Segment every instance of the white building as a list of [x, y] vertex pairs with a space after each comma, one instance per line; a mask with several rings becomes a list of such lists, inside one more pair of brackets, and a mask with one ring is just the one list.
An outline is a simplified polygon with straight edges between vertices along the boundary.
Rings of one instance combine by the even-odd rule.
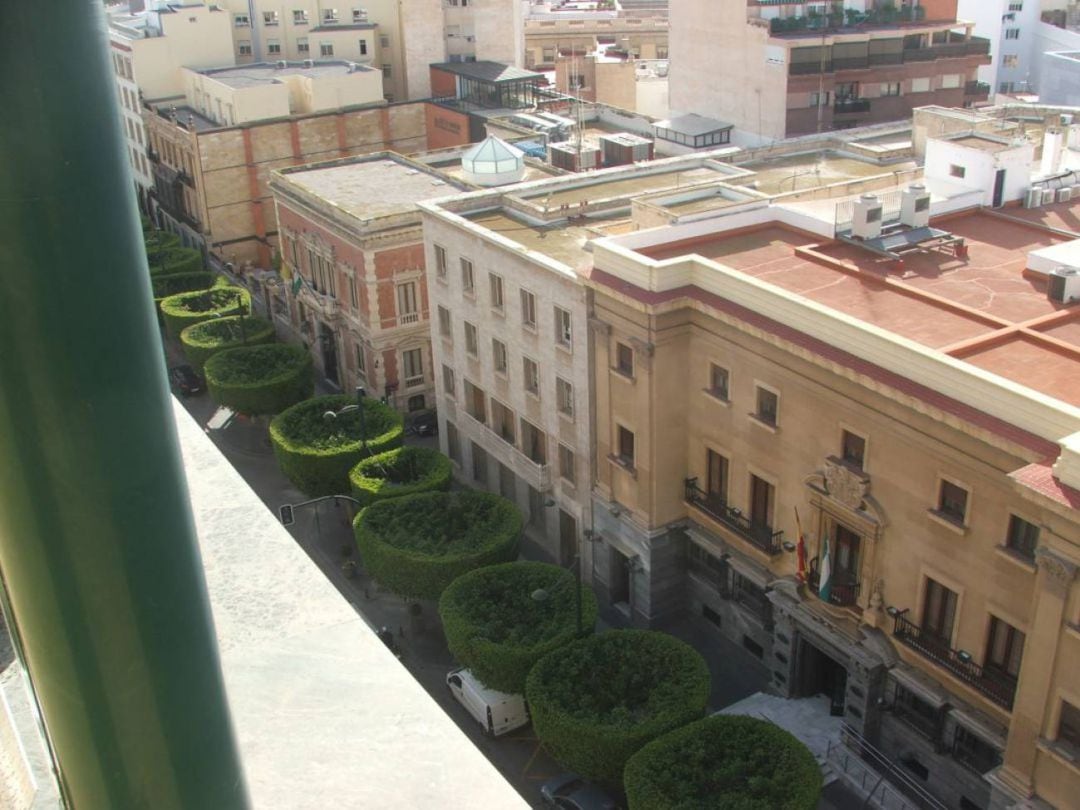
[[1039, 53], [1036, 49], [1037, 31], [1040, 24], [1041, 5], [1037, 0], [958, 0], [958, 17], [975, 22], [975, 35], [990, 39], [992, 63], [979, 68], [979, 80], [990, 84], [993, 92], [1010, 93], [1025, 93], [1033, 90], [1032, 80]]
[[144, 190], [153, 187], [152, 171], [146, 153], [148, 142], [142, 116], [141, 98], [149, 100], [184, 94], [182, 67], [198, 68], [215, 67], [234, 64], [229, 15], [202, 0], [182, 0], [153, 10], [128, 13], [118, 6], [109, 10], [110, 51], [123, 117], [123, 127], [127, 150], [137, 185]]
[[[572, 563], [591, 524], [589, 512], [591, 479], [591, 438], [588, 294], [577, 272], [587, 263], [587, 228], [559, 227], [545, 240], [545, 228], [510, 210], [503, 191], [482, 191], [419, 205], [423, 213], [428, 287], [432, 314], [432, 343], [442, 448], [453, 460], [460, 478], [514, 500], [528, 516], [526, 535], [532, 557], [545, 557], [565, 565]], [[584, 571], [592, 570], [588, 551], [581, 555]]]

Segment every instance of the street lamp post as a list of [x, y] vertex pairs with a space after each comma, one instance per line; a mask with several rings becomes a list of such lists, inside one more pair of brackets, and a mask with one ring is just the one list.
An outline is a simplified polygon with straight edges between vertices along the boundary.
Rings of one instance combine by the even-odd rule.
[[246, 345], [246, 328], [244, 324], [244, 319], [246, 315], [245, 308], [243, 302], [243, 294], [239, 290], [236, 294], [237, 308], [239, 315], [239, 322], [241, 334], [241, 344], [242, 346]]
[[359, 418], [362, 450], [365, 457], [369, 455], [368, 450], [365, 412], [363, 402], [367, 392], [363, 386], [356, 386], [356, 403], [344, 407], [336, 411], [326, 411], [323, 418], [329, 421], [336, 420], [337, 417], [353, 411], [357, 411]]

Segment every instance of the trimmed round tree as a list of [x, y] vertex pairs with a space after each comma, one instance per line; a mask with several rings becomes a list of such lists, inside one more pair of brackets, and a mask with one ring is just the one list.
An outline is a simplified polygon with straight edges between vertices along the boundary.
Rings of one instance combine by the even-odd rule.
[[155, 251], [153, 259], [148, 256], [149, 270], [152, 277], [165, 276], [201, 271], [205, 269], [203, 257], [199, 250], [181, 247], [163, 251]]
[[224, 317], [238, 314], [238, 307], [242, 306], [245, 313], [251, 311], [250, 293], [245, 289], [234, 286], [216, 286], [209, 289], [182, 293], [164, 298], [161, 302], [160, 306], [169, 334], [176, 336], [186, 327], [218, 316]]
[[496, 494], [472, 490], [432, 492], [378, 501], [362, 510], [354, 520], [354, 534], [366, 569], [379, 584], [408, 599], [437, 599], [448, 585], [461, 575], [480, 567], [513, 560], [517, 556], [519, 538], [523, 525], [522, 514], [512, 502]]
[[181, 248], [181, 241], [178, 235], [162, 230], [154, 230], [144, 234], [145, 247], [148, 261], [151, 266], [162, 254]]
[[[459, 662], [468, 668], [486, 687], [508, 693], [523, 694], [528, 673], [540, 658], [578, 638], [574, 589], [578, 586], [571, 572], [554, 565], [537, 562], [511, 562], [477, 569], [458, 577], [443, 591], [439, 604], [439, 611], [450, 651]], [[582, 633], [592, 633], [598, 612], [596, 599], [591, 589], [581, 585]], [[548, 597], [540, 602], [533, 596], [541, 589]]]
[[400, 414], [378, 400], [363, 399], [365, 436], [361, 438], [361, 421], [359, 412], [354, 409], [330, 418], [326, 416], [355, 403], [355, 398], [347, 395], [331, 395], [305, 400], [283, 411], [270, 424], [270, 434], [273, 447], [280, 469], [297, 488], [311, 496], [350, 493], [349, 472], [360, 460], [401, 446], [403, 439], [403, 420]]
[[737, 807], [743, 810], [816, 810], [822, 789], [821, 771], [811, 751], [790, 733], [764, 720], [742, 716], [714, 716], [687, 725], [650, 742], [629, 759], [624, 772], [625, 786], [630, 810], [674, 810], [691, 807], [712, 810]]
[[415, 446], [404, 446], [362, 460], [353, 467], [349, 475], [353, 496], [365, 506], [378, 500], [437, 490], [449, 491], [452, 473], [451, 463], [448, 457], [433, 449]]
[[710, 691], [710, 675], [704, 659], [692, 647], [668, 634], [644, 630], [614, 630], [573, 642], [544, 656], [528, 674], [526, 694], [537, 736], [567, 769], [611, 786], [620, 785], [626, 760], [649, 741], [703, 716]]
[[208, 289], [214, 286], [216, 277], [214, 273], [207, 271], [196, 272], [162, 276], [151, 276], [151, 282], [154, 299], [158, 303], [165, 298], [181, 293]]
[[208, 359], [219, 352], [233, 348], [273, 343], [275, 339], [275, 330], [271, 321], [255, 316], [245, 316], [241, 325], [241, 317], [235, 315], [206, 320], [183, 329], [180, 335], [181, 346], [189, 363], [200, 372]]
[[208, 390], [213, 400], [218, 404], [248, 415], [264, 415], [275, 414], [311, 396], [314, 388], [312, 357], [303, 347], [289, 344], [270, 344], [227, 349], [212, 356], [203, 366]]

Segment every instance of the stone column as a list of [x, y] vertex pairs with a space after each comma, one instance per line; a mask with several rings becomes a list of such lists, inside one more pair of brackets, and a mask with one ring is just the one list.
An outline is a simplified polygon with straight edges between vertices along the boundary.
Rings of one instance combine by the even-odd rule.
[[1041, 548], [1036, 553], [1038, 573], [1035, 601], [1029, 632], [1025, 642], [1023, 661], [1015, 698], [1003, 766], [995, 773], [993, 806], [1004, 806], [1001, 794], [1011, 794], [1010, 799], [1030, 797], [1034, 793], [1033, 781], [1036, 753], [1036, 742], [1042, 731], [1059, 643], [1068, 592], [1078, 567], [1049, 549]]

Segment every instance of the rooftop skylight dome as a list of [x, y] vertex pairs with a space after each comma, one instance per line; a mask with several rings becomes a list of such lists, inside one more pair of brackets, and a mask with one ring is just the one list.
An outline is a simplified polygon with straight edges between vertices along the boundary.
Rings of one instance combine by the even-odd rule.
[[524, 152], [494, 136], [490, 136], [485, 140], [467, 151], [461, 158], [464, 179], [472, 184], [488, 187], [517, 182], [523, 178], [525, 171]]

